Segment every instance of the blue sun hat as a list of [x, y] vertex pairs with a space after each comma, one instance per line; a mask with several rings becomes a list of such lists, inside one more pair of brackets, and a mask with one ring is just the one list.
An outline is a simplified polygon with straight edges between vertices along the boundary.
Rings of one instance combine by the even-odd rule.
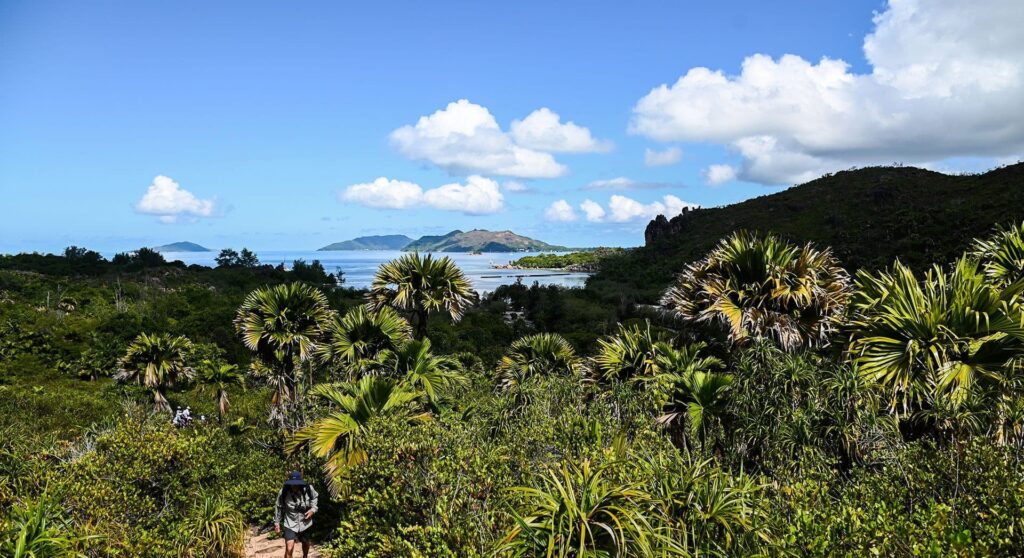
[[303, 480], [301, 472], [297, 471], [293, 471], [288, 475], [288, 479], [284, 482], [285, 486], [305, 486], [308, 484]]

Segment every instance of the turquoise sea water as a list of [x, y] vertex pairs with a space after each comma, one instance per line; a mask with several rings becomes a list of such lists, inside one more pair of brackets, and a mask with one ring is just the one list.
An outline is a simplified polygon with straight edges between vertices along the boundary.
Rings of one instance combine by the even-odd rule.
[[[543, 270], [517, 270], [493, 269], [491, 265], [504, 265], [521, 257], [536, 254], [537, 253], [485, 253], [478, 255], [463, 253], [434, 253], [435, 257], [450, 256], [470, 279], [478, 291], [493, 291], [497, 286], [513, 283], [520, 279], [528, 285], [536, 281], [543, 285], [553, 284], [581, 288], [589, 275], [584, 273], [567, 273]], [[261, 263], [277, 265], [282, 263], [289, 268], [294, 260], [301, 259], [306, 261], [319, 260], [328, 272], [334, 273], [340, 269], [344, 274], [346, 286], [358, 288], [368, 287], [379, 265], [402, 255], [399, 251], [256, 251]], [[180, 260], [187, 264], [215, 266], [216, 251], [206, 252], [168, 252], [163, 255], [167, 260]], [[113, 254], [105, 254], [108, 258]]]

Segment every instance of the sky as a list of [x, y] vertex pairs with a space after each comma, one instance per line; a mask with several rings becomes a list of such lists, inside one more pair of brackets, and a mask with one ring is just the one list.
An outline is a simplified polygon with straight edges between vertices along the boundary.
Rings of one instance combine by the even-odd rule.
[[57, 251], [72, 244], [109, 252], [187, 240], [213, 248], [310, 249], [362, 235], [403, 233], [412, 236], [478, 228], [512, 231], [559, 245], [642, 245], [644, 225], [657, 214], [675, 215], [685, 207], [722, 205], [772, 193], [832, 171], [875, 164], [912, 164], [949, 172], [975, 172], [1018, 161], [1024, 152], [1024, 7], [1019, 0], [624, 2], [191, 2], [0, 0], [0, 252]]

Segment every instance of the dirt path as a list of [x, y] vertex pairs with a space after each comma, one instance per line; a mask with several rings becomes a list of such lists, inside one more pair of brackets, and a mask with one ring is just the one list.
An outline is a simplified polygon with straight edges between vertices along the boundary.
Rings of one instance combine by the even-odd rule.
[[[277, 538], [269, 541], [268, 537], [274, 532], [270, 531], [261, 534], [257, 529], [253, 528], [247, 534], [245, 548], [245, 554], [246, 558], [283, 558], [285, 545], [283, 538]], [[322, 558], [322, 556], [318, 551], [315, 545], [310, 549], [309, 558]], [[293, 558], [302, 558], [301, 544], [297, 544], [293, 554]]]

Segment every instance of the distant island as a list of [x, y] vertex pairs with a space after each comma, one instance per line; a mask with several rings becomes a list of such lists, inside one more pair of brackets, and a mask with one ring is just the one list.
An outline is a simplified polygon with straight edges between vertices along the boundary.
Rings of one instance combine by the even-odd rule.
[[164, 252], [210, 252], [210, 249], [195, 243], [186, 241], [182, 241], [151, 248], [155, 251], [163, 253]]
[[601, 261], [607, 257], [620, 255], [624, 253], [626, 249], [614, 247], [610, 248], [600, 247], [592, 249], [576, 251], [564, 254], [542, 253], [535, 256], [526, 256], [504, 265], [497, 265], [491, 266], [497, 269], [544, 269], [577, 272], [593, 273], [599, 270]]
[[340, 242], [330, 244], [319, 249], [318, 251], [343, 251], [366, 250], [401, 250], [414, 240], [406, 235], [377, 235], [375, 236], [366, 236]]
[[413, 240], [403, 235], [369, 236], [331, 244], [320, 249], [322, 251], [355, 250], [397, 250], [431, 252], [482, 252], [567, 251], [565, 247], [553, 245], [507, 231], [492, 231], [475, 229], [470, 231], [455, 230], [444, 235], [429, 235]]

